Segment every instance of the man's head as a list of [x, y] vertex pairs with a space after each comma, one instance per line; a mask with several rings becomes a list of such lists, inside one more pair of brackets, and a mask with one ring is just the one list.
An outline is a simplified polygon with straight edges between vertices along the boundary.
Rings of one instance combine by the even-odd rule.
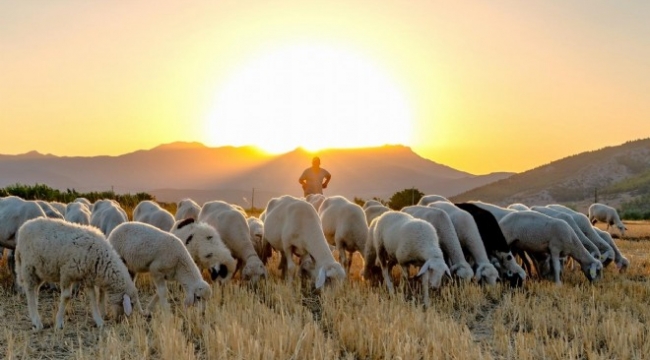
[[318, 157], [314, 157], [312, 160], [312, 166], [316, 167], [320, 166], [320, 158]]

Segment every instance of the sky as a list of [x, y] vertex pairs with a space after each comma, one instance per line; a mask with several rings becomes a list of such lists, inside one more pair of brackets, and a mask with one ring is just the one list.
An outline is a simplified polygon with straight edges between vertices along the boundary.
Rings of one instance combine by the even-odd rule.
[[650, 2], [637, 0], [621, 2], [569, 1], [290, 1], [140, 1], [118, 2], [86, 1], [9, 1], [0, 4], [0, 154], [18, 154], [34, 150], [61, 156], [118, 155], [176, 141], [197, 141], [209, 146], [254, 145], [277, 154], [299, 146], [312, 150], [333, 147], [361, 147], [400, 143], [426, 158], [476, 175], [500, 171], [521, 172], [575, 154], [650, 136]]

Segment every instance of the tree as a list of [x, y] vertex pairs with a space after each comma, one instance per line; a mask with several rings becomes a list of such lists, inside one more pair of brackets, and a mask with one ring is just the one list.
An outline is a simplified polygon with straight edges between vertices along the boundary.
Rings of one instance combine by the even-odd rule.
[[415, 188], [408, 188], [410, 189], [405, 189], [392, 195], [392, 196], [389, 200], [388, 205], [391, 209], [396, 210], [401, 210], [403, 207], [417, 204], [424, 195], [425, 194]]

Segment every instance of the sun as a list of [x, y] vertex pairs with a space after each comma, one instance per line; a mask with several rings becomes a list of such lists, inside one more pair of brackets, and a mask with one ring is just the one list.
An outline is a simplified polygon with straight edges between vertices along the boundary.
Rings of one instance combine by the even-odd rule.
[[375, 146], [387, 144], [409, 144], [413, 125], [413, 114], [404, 92], [385, 70], [363, 55], [347, 49], [323, 45], [302, 44], [281, 47], [251, 59], [232, 72], [229, 78], [219, 86], [206, 126], [207, 143], [214, 145], [254, 145], [270, 153], [281, 153], [300, 147], [310, 151], [316, 151], [327, 148], [349, 148]]

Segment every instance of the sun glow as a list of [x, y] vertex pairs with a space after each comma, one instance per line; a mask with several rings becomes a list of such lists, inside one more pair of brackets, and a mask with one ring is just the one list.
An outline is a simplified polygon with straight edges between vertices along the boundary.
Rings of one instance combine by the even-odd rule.
[[279, 153], [300, 147], [313, 151], [329, 148], [343, 148], [376, 146], [391, 143], [409, 144], [414, 119], [410, 105], [400, 87], [390, 77], [387, 72], [360, 54], [347, 50], [321, 45], [292, 45], [263, 54], [242, 65], [218, 89], [213, 109], [206, 124], [207, 142], [213, 145], [254, 145], [268, 152]]

